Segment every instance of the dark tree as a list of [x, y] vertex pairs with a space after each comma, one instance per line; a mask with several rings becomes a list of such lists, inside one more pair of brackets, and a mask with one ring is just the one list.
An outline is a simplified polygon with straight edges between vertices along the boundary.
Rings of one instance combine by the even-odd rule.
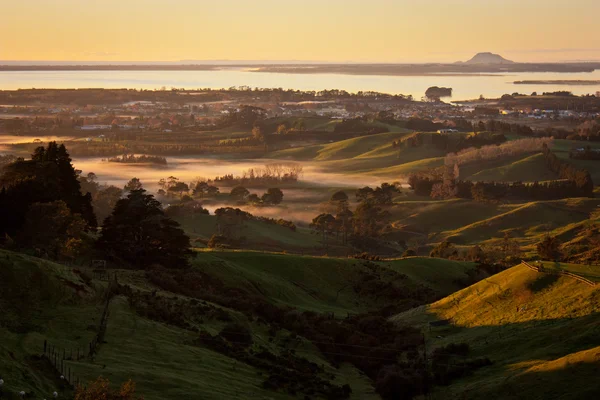
[[281, 203], [283, 199], [284, 195], [282, 191], [278, 188], [269, 188], [266, 193], [262, 196], [262, 202], [265, 204], [276, 205]]
[[143, 189], [138, 189], [130, 192], [127, 197], [118, 201], [113, 212], [104, 222], [102, 233], [98, 242], [99, 248], [109, 256], [126, 261], [138, 267], [147, 268], [154, 264], [159, 264], [171, 268], [179, 268], [187, 266], [187, 256], [191, 254], [189, 237], [180, 229], [179, 224], [166, 216], [162, 209], [160, 202], [150, 195]]
[[366, 186], [356, 191], [356, 201], [359, 202], [365, 201], [372, 197], [374, 190], [370, 187]]
[[134, 177], [125, 185], [124, 190], [124, 191], [129, 192], [142, 189], [144, 187], [143, 186], [141, 182], [138, 178]]
[[548, 260], [559, 260], [562, 255], [560, 250], [561, 244], [560, 240], [554, 236], [547, 235], [541, 242], [537, 244], [536, 248], [538, 253], [541, 258]]
[[213, 197], [219, 194], [219, 188], [215, 186], [210, 185], [206, 182], [198, 182], [194, 188], [193, 191], [193, 195], [201, 198], [208, 197]]
[[250, 194], [250, 192], [244, 187], [241, 186], [237, 186], [232, 189], [230, 193], [230, 197], [235, 200], [241, 202], [245, 202]]
[[330, 214], [326, 214], [324, 213], [314, 218], [311, 223], [310, 226], [316, 230], [322, 233], [323, 237], [323, 242], [326, 247], [327, 245], [327, 232], [332, 230], [334, 226], [335, 221], [335, 217]]
[[4, 167], [0, 182], [1, 189], [0, 194], [0, 237], [6, 234], [13, 236], [24, 224], [26, 214], [30, 206], [35, 203], [47, 203], [57, 201], [63, 201], [72, 213], [81, 215], [86, 223], [86, 229], [94, 229], [97, 225], [91, 202], [92, 197], [90, 193], [82, 194], [78, 173], [73, 167], [69, 156], [64, 145], [57, 146], [56, 142], [50, 142], [47, 148], [39, 147], [35, 150], [31, 160], [20, 159]]

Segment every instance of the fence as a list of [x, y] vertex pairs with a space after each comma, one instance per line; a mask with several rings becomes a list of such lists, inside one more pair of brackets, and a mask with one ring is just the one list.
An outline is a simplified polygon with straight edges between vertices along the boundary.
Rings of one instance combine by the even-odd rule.
[[72, 387], [80, 386], [81, 382], [80, 379], [71, 371], [71, 367], [69, 365], [65, 365], [65, 361], [77, 361], [85, 357], [85, 354], [82, 348], [77, 347], [76, 351], [72, 347], [69, 352], [64, 348], [57, 348], [54, 344], [49, 344], [46, 340], [44, 341], [42, 358], [47, 360], [66, 383], [68, 385]]
[[108, 275], [108, 285], [105, 296], [105, 300], [104, 307], [99, 324], [98, 331], [97, 333], [89, 344], [89, 349], [88, 356], [92, 358], [97, 352], [99, 345], [103, 343], [106, 330], [109, 313], [109, 307], [111, 299], [114, 295], [114, 291], [118, 283], [117, 273], [115, 272], [112, 279], [110, 279], [110, 275]]
[[523, 260], [522, 259], [522, 264], [535, 271], [540, 273], [544, 273], [551, 274], [556, 273], [574, 278], [575, 279], [587, 284], [595, 287], [596, 283], [588, 279], [576, 274], [566, 271], [562, 270], [558, 271], [549, 270], [543, 267], [535, 266], [532, 265]]
[[75, 387], [82, 385], [80, 380], [71, 369], [70, 365], [65, 365], [65, 361], [69, 362], [78, 361], [87, 357], [93, 358], [97, 351], [99, 346], [103, 342], [108, 320], [110, 302], [115, 293], [115, 289], [118, 283], [116, 271], [112, 277], [108, 274], [103, 274], [109, 282], [105, 295], [103, 311], [99, 323], [98, 330], [92, 341], [88, 343], [88, 348], [78, 346], [67, 349], [58, 347], [44, 339], [42, 358], [48, 361], [65, 382], [68, 386]]

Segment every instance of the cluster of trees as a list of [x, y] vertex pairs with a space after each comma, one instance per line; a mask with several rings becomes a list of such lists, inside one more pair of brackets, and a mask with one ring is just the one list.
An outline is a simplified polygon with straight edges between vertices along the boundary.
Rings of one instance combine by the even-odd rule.
[[188, 194], [190, 190], [190, 186], [186, 183], [173, 176], [171, 176], [166, 179], [160, 179], [158, 183], [159, 189], [157, 194], [161, 196], [178, 196], [181, 198], [184, 194]]
[[256, 206], [268, 206], [280, 204], [283, 200], [284, 195], [280, 188], [268, 188], [266, 192], [260, 197], [256, 194], [249, 193], [249, 190], [242, 186], [236, 186], [231, 191], [229, 197], [238, 204], [248, 204]]
[[590, 174], [587, 170], [573, 166], [568, 162], [557, 157], [545, 143], [543, 147], [543, 152], [548, 168], [552, 171], [558, 174], [559, 178], [567, 180], [575, 186], [582, 194], [580, 195], [587, 197], [593, 197], [593, 191], [594, 185]]
[[587, 170], [577, 168], [560, 159], [544, 145], [543, 152], [548, 168], [557, 173], [562, 180], [558, 180], [541, 183], [537, 181], [529, 185], [519, 181], [510, 183], [500, 182], [474, 182], [467, 180], [459, 180], [460, 169], [455, 159], [447, 157], [447, 163], [443, 168], [409, 175], [408, 183], [417, 195], [429, 196], [435, 199], [462, 198], [485, 202], [490, 201], [498, 202], [507, 199], [521, 199], [548, 200], [575, 197], [593, 197], [593, 182], [591, 176]]
[[277, 220], [264, 217], [258, 217], [251, 214], [238, 208], [228, 207], [224, 207], [215, 210], [217, 233], [212, 236], [206, 245], [211, 248], [221, 247], [233, 248], [241, 246], [247, 238], [241, 234], [247, 221], [256, 221], [269, 224], [279, 225], [295, 231], [297, 226], [291, 221], [282, 219]]
[[[107, 258], [123, 261], [142, 268], [156, 262], [169, 267], [186, 266], [190, 246], [189, 239], [174, 221], [165, 215], [161, 205], [152, 195], [146, 194], [139, 180], [134, 178], [126, 185], [127, 197], [121, 198], [123, 190], [113, 187], [103, 187], [98, 184], [93, 173], [83, 176], [73, 168], [70, 157], [64, 145], [52, 142], [46, 147], [38, 147], [30, 160], [18, 160], [2, 168], [0, 199], [0, 236], [5, 245], [13, 245], [22, 250], [55, 259], [72, 260], [82, 255], [91, 255], [94, 248]], [[108, 215], [103, 223], [103, 228], [97, 241], [89, 233], [94, 232], [98, 224], [95, 209]]]
[[469, 148], [453, 153], [447, 155], [445, 162], [451, 165], [457, 164], [461, 165], [471, 163], [490, 160], [522, 154], [538, 152], [545, 146], [552, 144], [552, 138], [524, 138], [510, 141], [497, 145], [486, 145], [479, 148]]
[[577, 129], [579, 139], [583, 140], [596, 141], [600, 140], [600, 120], [588, 120], [579, 125]]
[[[89, 193], [92, 197], [92, 203], [93, 209], [99, 223], [100, 225], [112, 211], [117, 202], [123, 195], [124, 189], [112, 185], [100, 184], [97, 180], [97, 176], [92, 172], [85, 175], [79, 174], [79, 180], [82, 194]], [[125, 186], [125, 190], [140, 186], [142, 185], [136, 177]]]
[[108, 162], [125, 163], [148, 163], [162, 165], [167, 165], [167, 160], [165, 157], [148, 155], [140, 155], [136, 156], [135, 154], [123, 154], [122, 156], [118, 156], [112, 157], [107, 159]]
[[347, 243], [349, 238], [354, 245], [360, 248], [366, 248], [369, 244], [369, 239], [374, 238], [383, 233], [389, 222], [389, 212], [381, 208], [393, 204], [392, 200], [394, 196], [400, 193], [399, 185], [384, 183], [379, 187], [374, 188], [366, 187], [357, 190], [356, 197], [358, 204], [354, 211], [350, 211], [348, 195], [341, 190], [333, 194], [328, 202], [324, 207], [325, 211], [314, 218], [309, 226], [322, 235], [324, 247], [327, 247], [327, 238], [334, 235], [339, 241], [341, 235], [342, 242]]
[[116, 260], [122, 260], [133, 266], [144, 269], [156, 264], [172, 268], [182, 268], [188, 265], [187, 258], [192, 254], [190, 248], [190, 239], [179, 226], [179, 224], [167, 216], [162, 207], [161, 203], [143, 189], [139, 188], [130, 191], [126, 197], [121, 199], [117, 202], [113, 211], [105, 220], [97, 246], [107, 257]]
[[417, 195], [428, 196], [435, 199], [462, 198], [483, 202], [499, 202], [510, 199], [519, 200], [549, 200], [576, 197], [590, 197], [591, 193], [588, 185], [581, 187], [574, 181], [568, 180], [561, 181], [537, 182], [530, 184], [519, 182], [506, 183], [502, 182], [477, 182], [458, 180], [441, 180], [426, 176], [418, 175], [410, 175], [409, 184]]
[[92, 198], [89, 193], [82, 195], [77, 171], [72, 166], [70, 157], [64, 146], [51, 141], [47, 148], [40, 147], [35, 150], [30, 160], [19, 159], [3, 167], [0, 182], [0, 241], [12, 243], [19, 247], [31, 249], [38, 254], [57, 258], [73, 255], [82, 244], [85, 233], [96, 229], [97, 222], [92, 205]]
[[214, 182], [229, 185], [245, 185], [252, 184], [259, 185], [266, 184], [293, 183], [298, 181], [303, 174], [303, 169], [302, 165], [289, 163], [273, 163], [267, 164], [263, 167], [256, 167], [243, 171], [240, 176], [236, 176], [229, 174], [213, 178]]

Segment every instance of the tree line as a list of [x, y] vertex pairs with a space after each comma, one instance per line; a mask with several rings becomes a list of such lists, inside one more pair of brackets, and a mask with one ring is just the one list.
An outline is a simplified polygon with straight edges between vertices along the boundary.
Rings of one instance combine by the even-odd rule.
[[548, 200], [575, 197], [593, 197], [593, 182], [591, 176], [587, 170], [577, 168], [565, 161], [560, 159], [544, 144], [542, 149], [546, 164], [550, 170], [558, 174], [560, 180], [545, 182], [535, 182], [528, 184], [521, 182], [506, 183], [502, 182], [475, 182], [459, 179], [459, 169], [458, 164], [447, 164], [443, 168], [409, 175], [408, 182], [415, 194], [431, 197], [435, 199], [460, 198], [472, 199], [478, 201], [500, 201], [514, 199]]
[[167, 165], [167, 160], [165, 157], [148, 155], [122, 154], [124, 155], [112, 157], [107, 159], [108, 162], [123, 163], [148, 163], [160, 165]]

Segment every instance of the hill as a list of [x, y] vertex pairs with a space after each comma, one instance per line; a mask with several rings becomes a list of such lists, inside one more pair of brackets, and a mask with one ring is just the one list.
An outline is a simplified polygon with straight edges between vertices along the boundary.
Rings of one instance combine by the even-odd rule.
[[514, 64], [514, 62], [506, 59], [499, 55], [489, 52], [482, 52], [477, 54], [469, 60], [463, 63], [471, 65], [475, 64]]
[[[400, 290], [404, 310], [427, 299], [440, 298], [460, 288], [458, 281], [466, 276], [472, 264], [425, 258], [412, 258], [373, 263], [364, 260], [293, 256], [251, 252], [199, 252], [190, 271], [174, 271], [160, 275], [137, 270], [110, 270], [118, 275], [118, 285], [108, 309], [108, 321], [104, 338], [93, 356], [88, 356], [88, 346], [98, 331], [108, 283], [84, 267], [69, 267], [21, 254], [0, 250], [0, 303], [3, 311], [0, 316], [0, 375], [5, 381], [4, 390], [7, 395], [23, 390], [31, 397], [50, 397], [54, 389], [67, 398], [70, 392], [51, 365], [40, 356], [45, 341], [68, 355], [64, 366], [82, 382], [89, 382], [102, 375], [116, 385], [131, 378], [137, 383], [139, 392], [149, 400], [189, 398], [221, 399], [240, 397], [281, 399], [296, 398], [295, 390], [323, 390], [323, 382], [329, 387], [350, 385], [353, 399], [375, 398], [372, 382], [351, 364], [343, 363], [335, 367], [317, 343], [277, 326], [258, 316], [238, 309], [234, 302], [228, 307], [209, 301], [192, 291], [184, 293], [183, 286], [191, 290], [194, 286], [186, 284], [175, 286], [176, 292], [165, 290], [169, 279], [185, 273], [188, 281], [202, 277], [205, 285], [221, 285], [217, 291], [243, 297], [243, 304], [259, 301], [262, 306], [293, 307], [288, 317], [305, 311], [317, 316], [332, 312], [337, 319], [393, 303], [385, 290], [393, 285]], [[251, 353], [240, 353], [233, 338], [233, 350], [215, 345], [233, 323], [247, 327], [252, 339]], [[273, 373], [289, 369], [294, 370], [294, 382], [288, 382], [291, 391], [269, 389], [264, 380], [284, 378]], [[303, 360], [311, 361], [320, 372], [315, 372], [301, 385]], [[71, 349], [82, 354], [81, 358], [69, 356]], [[310, 389], [300, 389], [303, 385], [317, 385]], [[251, 354], [262, 354], [261, 362]], [[315, 392], [314, 398], [326, 397]], [[289, 358], [294, 364], [283, 364]]]
[[[431, 353], [450, 344], [468, 343], [470, 348], [469, 357], [488, 357], [494, 364], [479, 369], [469, 375], [434, 393], [434, 398], [465, 398], [508, 399], [539, 399], [552, 398], [571, 399], [594, 398], [600, 394], [600, 383], [593, 377], [600, 369], [600, 286], [593, 287], [567, 276], [543, 274], [533, 271], [522, 264], [486, 279], [430, 305], [417, 308], [393, 317], [396, 323], [422, 326]], [[436, 327], [429, 324], [436, 321], [449, 321]]]

